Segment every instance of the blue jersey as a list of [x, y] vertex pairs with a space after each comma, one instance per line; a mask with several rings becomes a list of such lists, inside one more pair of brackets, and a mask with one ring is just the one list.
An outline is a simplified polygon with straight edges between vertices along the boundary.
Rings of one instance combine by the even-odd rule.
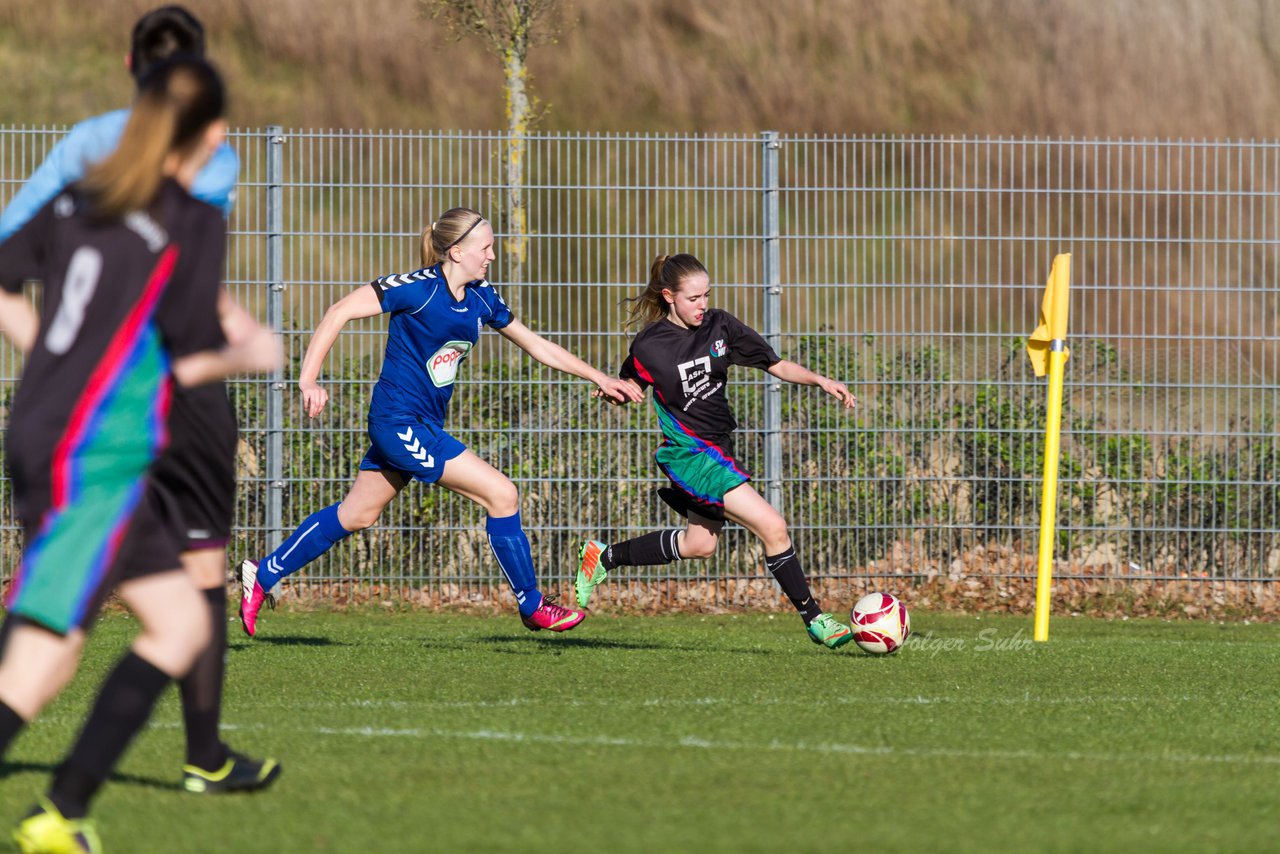
[[[90, 165], [105, 158], [116, 148], [129, 116], [128, 108], [102, 114], [78, 123], [50, 151], [46, 158], [16, 194], [0, 216], [0, 243], [16, 232], [67, 185], [82, 178]], [[214, 154], [198, 175], [190, 191], [195, 198], [221, 209], [228, 216], [233, 203], [239, 167], [238, 157], [225, 142]]]
[[439, 265], [410, 273], [383, 277], [371, 283], [385, 311], [391, 314], [383, 368], [373, 392], [369, 415], [370, 421], [414, 419], [438, 427], [443, 425], [459, 365], [477, 342], [482, 325], [502, 330], [514, 317], [494, 288], [484, 279], [467, 285], [462, 301], [454, 301]]

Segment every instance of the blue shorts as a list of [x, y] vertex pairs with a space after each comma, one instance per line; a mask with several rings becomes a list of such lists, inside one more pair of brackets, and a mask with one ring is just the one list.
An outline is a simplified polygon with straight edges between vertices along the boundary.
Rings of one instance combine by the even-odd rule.
[[441, 477], [446, 462], [462, 454], [466, 450], [466, 446], [439, 427], [415, 421], [377, 421], [369, 420], [368, 433], [372, 444], [359, 465], [361, 471], [395, 471], [401, 473], [406, 479], [434, 483]]

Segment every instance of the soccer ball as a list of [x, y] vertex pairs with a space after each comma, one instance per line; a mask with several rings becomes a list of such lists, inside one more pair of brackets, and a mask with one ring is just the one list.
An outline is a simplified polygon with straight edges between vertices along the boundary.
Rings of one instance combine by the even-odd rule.
[[905, 642], [910, 633], [910, 619], [905, 605], [893, 595], [877, 592], [864, 596], [853, 607], [850, 614], [855, 643], [864, 651], [874, 654], [886, 654], [894, 652]]

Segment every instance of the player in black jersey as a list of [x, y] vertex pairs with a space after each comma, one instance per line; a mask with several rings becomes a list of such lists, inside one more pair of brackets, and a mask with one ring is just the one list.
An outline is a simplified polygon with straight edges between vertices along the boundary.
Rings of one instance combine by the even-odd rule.
[[615, 567], [653, 565], [713, 555], [725, 519], [741, 524], [762, 540], [769, 569], [804, 620], [811, 640], [835, 649], [853, 639], [850, 629], [823, 611], [813, 597], [781, 515], [749, 484], [750, 476], [734, 455], [733, 432], [738, 426], [725, 396], [730, 365], [754, 367], [790, 383], [817, 386], [851, 409], [857, 399], [843, 384], [780, 358], [759, 334], [725, 311], [708, 308], [710, 285], [706, 268], [691, 254], [656, 257], [646, 290], [633, 300], [628, 325], [647, 323], [634, 339], [619, 375], [653, 391], [653, 403], [665, 439], [654, 457], [672, 485], [658, 491], [665, 501], [688, 520], [685, 528], [659, 531], [610, 545], [592, 539], [583, 543], [575, 586], [579, 607], [586, 607], [593, 591]]
[[[223, 382], [190, 389], [175, 388], [169, 414], [169, 447], [152, 471], [158, 482], [173, 496], [187, 538], [182, 551], [183, 565], [196, 581], [212, 615], [214, 634], [208, 647], [178, 684], [186, 738], [186, 761], [183, 768], [183, 789], [196, 793], [243, 791], [269, 786], [282, 769], [274, 759], [254, 759], [232, 750], [220, 738], [219, 725], [226, 656], [226, 545], [230, 538], [235, 499], [235, 462], [238, 434], [234, 413]], [[81, 179], [89, 165], [109, 155], [118, 144], [130, 111], [124, 108], [90, 118], [74, 126], [54, 147], [0, 215], [0, 240], [13, 233], [67, 185]], [[151, 68], [179, 53], [205, 56], [204, 26], [187, 8], [169, 4], [144, 13], [133, 26], [126, 66], [136, 82], [142, 79]], [[225, 141], [198, 173], [189, 191], [194, 197], [229, 213], [235, 196], [240, 161]], [[219, 302], [223, 333], [233, 343], [261, 333], [261, 326], [223, 290]]]
[[[183, 57], [163, 64], [146, 75], [116, 151], [45, 205], [0, 248], [0, 331], [29, 357], [10, 414], [5, 451], [26, 540], [20, 566], [9, 588], [0, 654], [0, 753], [72, 676], [87, 629], [108, 592], [115, 588], [142, 623], [142, 632], [105, 681], [75, 745], [56, 773], [52, 786], [14, 834], [22, 851], [97, 851], [100, 845], [85, 815], [94, 796], [170, 681], [185, 674], [211, 637], [209, 613], [178, 557], [181, 538], [170, 497], [147, 474], [165, 444], [173, 383], [194, 387], [245, 371], [271, 370], [281, 363], [280, 343], [265, 332], [228, 347], [217, 319], [226, 230], [220, 212], [188, 194], [196, 174], [225, 136], [223, 87], [217, 73], [203, 61]], [[43, 282], [41, 316], [20, 294], [27, 278]]]

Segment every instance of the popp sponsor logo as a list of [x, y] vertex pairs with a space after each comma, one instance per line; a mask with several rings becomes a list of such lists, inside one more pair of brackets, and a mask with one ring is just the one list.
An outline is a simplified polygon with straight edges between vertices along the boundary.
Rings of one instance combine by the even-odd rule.
[[455, 380], [459, 363], [464, 359], [472, 346], [469, 341], [448, 341], [429, 358], [426, 365], [428, 373], [434, 385], [441, 387], [451, 385]]

